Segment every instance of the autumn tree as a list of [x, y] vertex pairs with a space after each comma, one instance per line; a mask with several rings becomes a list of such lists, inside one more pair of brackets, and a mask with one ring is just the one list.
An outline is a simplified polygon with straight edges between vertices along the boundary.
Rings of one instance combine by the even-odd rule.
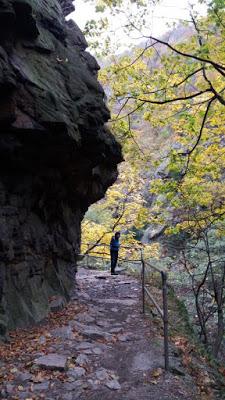
[[[183, 34], [174, 37], [171, 32], [159, 38], [146, 34], [146, 15], [148, 4], [140, 1], [135, 7], [140, 11], [134, 16], [129, 14], [125, 29], [132, 33], [137, 32], [142, 39], [141, 44], [131, 51], [109, 58], [101, 74], [101, 79], [109, 94], [109, 102], [113, 111], [111, 127], [123, 145], [125, 157], [129, 165], [133, 165], [137, 182], [142, 175], [153, 199], [149, 204], [148, 223], [164, 225], [168, 236], [184, 235], [186, 239], [181, 250], [181, 264], [189, 277], [194, 296], [201, 336], [205, 344], [209, 346], [215, 333], [215, 329], [210, 333], [211, 326], [218, 327], [213, 346], [215, 355], [218, 354], [224, 331], [224, 244], [225, 189], [224, 184], [225, 152], [224, 145], [225, 99], [224, 95], [225, 85], [225, 40], [225, 13], [223, 1], [218, 0], [205, 3], [209, 10], [206, 17], [199, 17], [191, 7], [187, 24]], [[147, 126], [151, 132], [155, 130], [161, 138], [161, 148], [156, 152], [154, 146], [144, 143], [143, 138]], [[113, 14], [123, 12], [124, 1], [103, 1], [101, 3], [102, 9], [110, 6]], [[183, 32], [180, 24], [174, 32]], [[122, 200], [126, 198], [121, 187]], [[137, 222], [133, 219], [129, 229]], [[111, 46], [107, 38], [107, 50]], [[166, 131], [167, 140], [162, 140]], [[144, 225], [147, 220], [144, 212]]]

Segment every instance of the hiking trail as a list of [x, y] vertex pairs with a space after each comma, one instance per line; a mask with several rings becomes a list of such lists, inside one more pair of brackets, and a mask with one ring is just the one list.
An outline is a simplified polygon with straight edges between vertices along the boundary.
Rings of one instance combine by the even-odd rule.
[[[52, 314], [49, 319], [40, 326], [12, 333], [12, 343], [0, 346], [1, 362], [0, 360], [1, 399], [22, 400], [36, 400], [40, 399], [51, 400], [193, 400], [198, 398], [197, 389], [191, 377], [185, 372], [178, 375], [170, 373], [165, 374], [163, 368], [164, 363], [163, 354], [163, 338], [158, 327], [141, 314], [141, 284], [136, 278], [125, 275], [110, 276], [108, 272], [101, 272], [80, 268], [78, 273], [76, 286], [72, 299], [67, 308]], [[175, 356], [171, 351], [172, 363], [176, 362], [179, 368], [179, 357]]]

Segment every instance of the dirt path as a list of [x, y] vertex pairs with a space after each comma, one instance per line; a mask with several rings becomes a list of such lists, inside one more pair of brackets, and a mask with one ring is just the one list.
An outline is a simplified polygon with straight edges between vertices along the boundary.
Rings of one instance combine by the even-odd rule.
[[[48, 326], [48, 330], [38, 336], [33, 335], [27, 339], [27, 349], [32, 349], [20, 357], [14, 357], [6, 352], [5, 357], [0, 363], [0, 376], [8, 376], [2, 383], [0, 394], [2, 399], [15, 399], [76, 400], [182, 400], [196, 400], [200, 397], [196, 394], [195, 386], [188, 374], [181, 376], [169, 373], [164, 375], [162, 370], [163, 364], [163, 353], [162, 338], [159, 334], [160, 330], [141, 315], [140, 292], [140, 283], [133, 278], [124, 275], [112, 276], [104, 272], [89, 271], [80, 269], [77, 279], [77, 289], [70, 306], [78, 307], [74, 318], [69, 317], [63, 323]], [[39, 344], [34, 346], [34, 340]]]

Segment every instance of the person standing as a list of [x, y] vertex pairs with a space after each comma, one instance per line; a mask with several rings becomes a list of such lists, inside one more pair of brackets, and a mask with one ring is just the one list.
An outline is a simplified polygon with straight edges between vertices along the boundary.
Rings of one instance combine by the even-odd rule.
[[110, 247], [111, 265], [111, 275], [116, 275], [115, 269], [117, 264], [119, 250], [120, 244], [119, 240], [120, 236], [120, 232], [116, 232], [114, 236], [111, 238]]

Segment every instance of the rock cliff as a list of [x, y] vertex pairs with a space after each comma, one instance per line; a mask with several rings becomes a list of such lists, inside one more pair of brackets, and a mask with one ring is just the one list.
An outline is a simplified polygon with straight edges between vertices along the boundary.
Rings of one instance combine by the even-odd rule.
[[96, 77], [99, 67], [95, 59], [85, 51], [87, 44], [80, 30], [73, 21], [65, 22], [65, 16], [73, 10], [72, 0], [0, 0], [0, 335], [4, 335], [8, 329], [39, 321], [49, 312], [49, 298], [56, 295], [68, 301], [76, 265], [76, 255], [79, 251], [80, 239], [80, 224], [84, 214], [90, 204], [103, 197], [106, 190], [117, 178], [117, 165], [122, 159], [120, 147], [104, 125], [109, 118], [109, 112], [105, 104], [105, 96], [103, 90]]

